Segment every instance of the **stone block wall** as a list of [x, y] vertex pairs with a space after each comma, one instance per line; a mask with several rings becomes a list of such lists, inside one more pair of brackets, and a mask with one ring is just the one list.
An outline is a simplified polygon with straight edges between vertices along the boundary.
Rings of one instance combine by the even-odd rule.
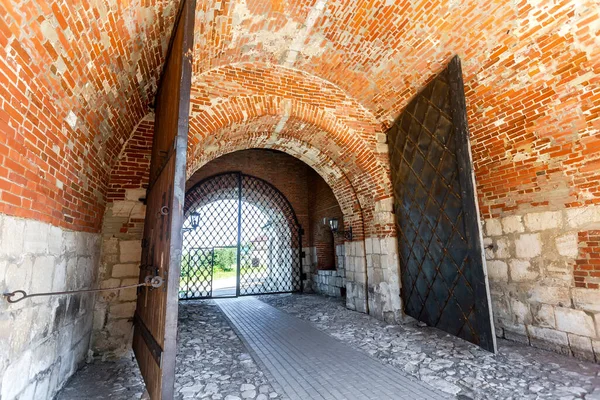
[[[141, 245], [146, 207], [140, 199], [145, 198], [148, 181], [153, 133], [154, 116], [150, 113], [139, 123], [126, 144], [124, 150], [112, 171], [108, 185], [109, 189], [107, 196], [108, 201], [104, 215], [101, 235], [102, 251], [99, 269], [99, 277], [100, 285], [106, 288], [134, 284], [139, 282], [139, 267], [141, 259]], [[119, 291], [103, 292], [98, 295], [94, 312], [94, 328], [92, 348], [95, 355], [100, 355], [104, 358], [118, 357], [126, 353], [130, 347], [133, 326], [131, 320], [136, 309], [137, 288]]]
[[345, 242], [345, 261], [344, 261], [346, 276], [346, 305], [349, 309], [364, 313], [368, 312], [367, 297], [367, 274], [365, 252], [365, 241], [361, 240], [359, 241]]
[[[141, 191], [137, 189], [131, 189], [127, 191], [126, 200], [116, 201], [109, 204], [106, 210], [102, 235], [102, 252], [99, 270], [101, 287], [107, 288], [135, 284], [139, 282], [141, 255], [141, 243], [143, 223], [139, 224], [139, 229], [130, 229], [125, 232], [121, 232], [120, 227], [127, 224], [131, 218], [143, 220], [146, 207], [138, 200]], [[117, 358], [125, 354], [129, 349], [133, 331], [132, 318], [136, 308], [137, 288], [123, 290], [102, 292], [98, 294], [94, 312], [94, 328], [92, 348], [94, 355], [104, 358]]]
[[390, 323], [397, 323], [401, 322], [403, 318], [402, 307], [400, 296], [400, 290], [401, 284], [399, 272], [399, 266], [397, 241], [396, 237], [380, 238], [374, 237], [365, 239], [367, 272], [368, 278], [368, 291], [369, 313], [377, 318], [384, 320]]
[[[313, 275], [312, 281], [313, 283], [313, 288], [315, 292], [324, 295], [336, 297], [344, 297], [346, 292], [345, 254], [345, 244], [336, 245], [336, 255], [337, 265], [335, 270], [327, 270], [317, 269]], [[316, 249], [313, 253], [317, 254]]]
[[591, 207], [517, 214], [501, 218], [493, 218], [485, 220], [484, 240], [496, 331], [498, 336], [585, 359], [600, 361], [600, 292], [597, 288], [598, 276], [596, 269], [598, 257], [593, 255], [598, 245], [596, 232], [600, 226], [600, 207]]
[[[53, 397], [66, 381], [84, 362], [88, 353], [92, 328], [94, 294], [79, 294], [31, 298], [12, 304], [0, 300], [0, 398], [4, 400], [21, 399], [48, 399]], [[23, 290], [29, 293], [86, 289], [95, 287], [100, 244], [98, 234], [71, 231], [34, 220], [28, 220], [0, 214], [0, 292]]]

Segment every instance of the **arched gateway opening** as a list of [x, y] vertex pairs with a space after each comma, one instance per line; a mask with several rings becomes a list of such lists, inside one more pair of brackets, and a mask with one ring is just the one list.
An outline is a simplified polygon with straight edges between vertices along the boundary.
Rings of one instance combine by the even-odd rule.
[[260, 178], [238, 172], [226, 172], [209, 177], [199, 182], [185, 193], [183, 252], [179, 295], [179, 299], [191, 299], [294, 292], [302, 290], [301, 277], [302, 231], [294, 210], [287, 199], [275, 186]]

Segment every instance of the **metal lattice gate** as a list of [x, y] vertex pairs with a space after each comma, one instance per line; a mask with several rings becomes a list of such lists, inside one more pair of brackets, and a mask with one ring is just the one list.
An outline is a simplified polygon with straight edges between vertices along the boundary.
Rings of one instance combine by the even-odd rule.
[[[302, 289], [301, 266], [301, 228], [291, 204], [279, 190], [264, 180], [237, 172], [212, 176], [200, 182], [186, 193], [183, 252], [179, 295], [179, 299], [196, 299], [230, 295], [235, 296], [295, 292]], [[197, 213], [197, 226], [193, 228], [191, 219], [193, 213]]]

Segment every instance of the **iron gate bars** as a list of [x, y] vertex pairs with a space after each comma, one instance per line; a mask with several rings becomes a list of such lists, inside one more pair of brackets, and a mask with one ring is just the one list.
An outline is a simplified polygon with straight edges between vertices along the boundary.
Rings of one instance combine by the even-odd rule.
[[302, 290], [301, 261], [301, 228], [291, 204], [279, 190], [264, 180], [237, 172], [228, 172], [204, 179], [186, 193], [184, 228], [189, 223], [188, 218], [193, 212], [201, 213], [197, 229], [186, 229], [184, 235], [182, 270], [179, 296], [181, 300], [213, 297], [214, 269], [224, 267], [222, 257], [215, 256], [215, 248], [236, 247], [236, 295], [252, 295], [293, 292]]

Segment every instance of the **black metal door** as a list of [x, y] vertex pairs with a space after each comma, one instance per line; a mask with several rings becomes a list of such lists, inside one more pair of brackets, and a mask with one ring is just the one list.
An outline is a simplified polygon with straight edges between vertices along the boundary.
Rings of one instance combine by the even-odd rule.
[[481, 243], [468, 138], [464, 93], [460, 60], [456, 56], [444, 71], [430, 83], [411, 101], [389, 132], [390, 158], [394, 192], [394, 208], [398, 233], [398, 244], [401, 263], [402, 295], [405, 311], [410, 316], [476, 344], [490, 351], [495, 351], [495, 343]]
[[[215, 273], [230, 280], [231, 268], [225, 268], [229, 263], [221, 259], [231, 259], [231, 255], [235, 254], [235, 295], [252, 295], [301, 291], [301, 228], [291, 204], [279, 190], [264, 180], [237, 172], [214, 175], [200, 182], [186, 193], [182, 271], [179, 295], [180, 299], [192, 299], [214, 297], [216, 280]], [[198, 227], [192, 227], [190, 215], [194, 212], [199, 214]], [[228, 251], [234, 247], [234, 253]]]

